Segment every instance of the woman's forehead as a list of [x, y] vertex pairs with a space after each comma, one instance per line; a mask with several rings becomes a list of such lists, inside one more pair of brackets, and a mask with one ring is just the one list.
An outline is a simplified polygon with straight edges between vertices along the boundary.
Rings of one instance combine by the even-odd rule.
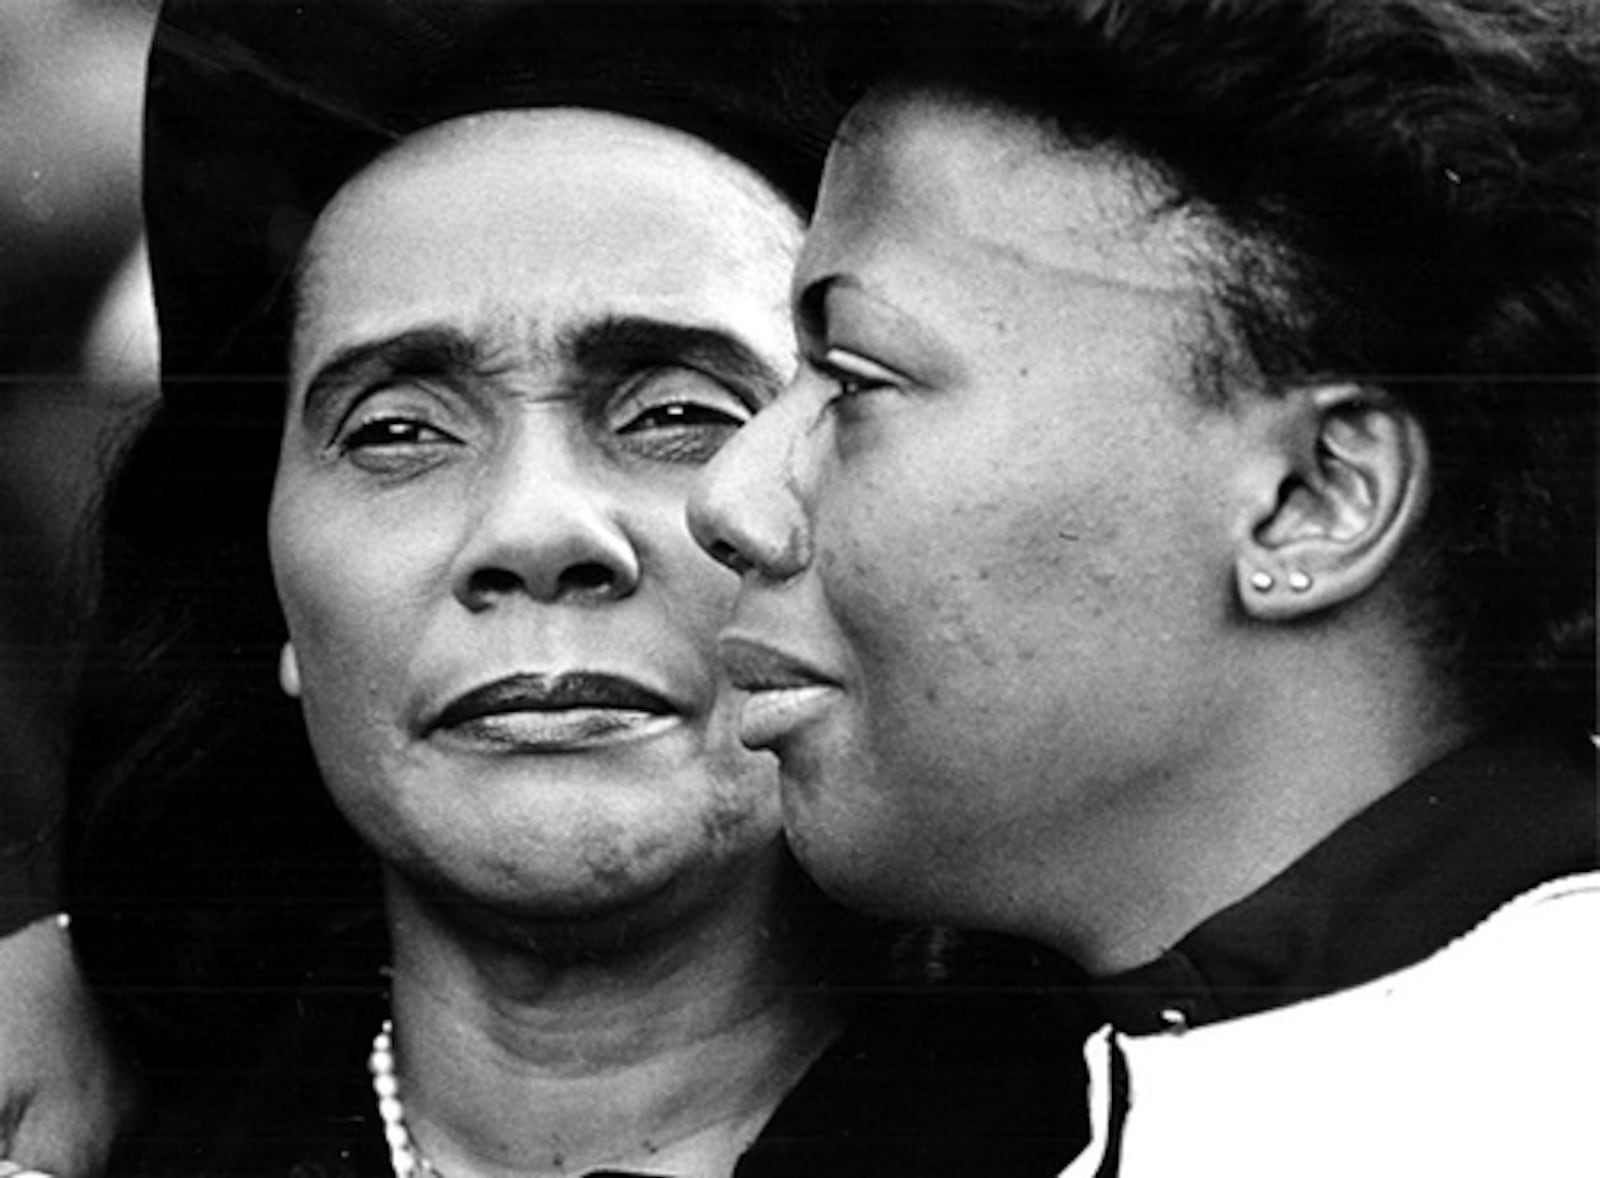
[[427, 132], [376, 162], [343, 188], [316, 223], [298, 274], [296, 337], [313, 318], [383, 305], [443, 301], [495, 292], [518, 304], [615, 298], [645, 311], [654, 301], [717, 300], [731, 290], [762, 295], [758, 314], [783, 318], [783, 294], [801, 232], [798, 218], [777, 193], [737, 161], [680, 132], [599, 112], [517, 111], [493, 118], [475, 117]]
[[318, 234], [352, 203], [368, 204], [394, 192], [435, 203], [443, 214], [467, 197], [502, 200], [513, 210], [533, 199], [549, 199], [596, 182], [647, 192], [654, 187], [670, 193], [677, 203], [695, 206], [713, 220], [733, 210], [757, 213], [781, 233], [793, 233], [799, 217], [781, 194], [748, 165], [687, 132], [630, 116], [582, 108], [503, 110], [465, 116], [432, 126], [406, 138], [346, 182], [319, 217], [308, 248], [314, 250]]
[[445, 327], [490, 353], [542, 368], [555, 353], [555, 342], [587, 325], [624, 318], [699, 328], [733, 339], [775, 371], [785, 369], [794, 346], [786, 309], [787, 284], [800, 234], [798, 220], [783, 206], [751, 201], [713, 174], [712, 189], [699, 190], [687, 183], [684, 162], [721, 166], [720, 156], [671, 156], [666, 167], [650, 143], [640, 158], [625, 146], [611, 159], [586, 158], [563, 171], [543, 152], [507, 151], [529, 140], [479, 136], [472, 128], [473, 145], [464, 153], [456, 139], [444, 140], [443, 154], [408, 156], [381, 163], [340, 194], [317, 225], [300, 278], [290, 360], [290, 383], [297, 388], [334, 357], [366, 342]]
[[1176, 205], [1152, 166], [1112, 147], [1078, 147], [1064, 142], [1032, 116], [946, 90], [902, 86], [877, 90], [852, 113], [828, 162], [817, 217], [820, 237], [851, 241], [892, 236], [982, 253], [1109, 284], [1170, 294], [1190, 294], [1205, 290], [1205, 268], [1197, 263], [1213, 255], [1214, 227], [1202, 216]]

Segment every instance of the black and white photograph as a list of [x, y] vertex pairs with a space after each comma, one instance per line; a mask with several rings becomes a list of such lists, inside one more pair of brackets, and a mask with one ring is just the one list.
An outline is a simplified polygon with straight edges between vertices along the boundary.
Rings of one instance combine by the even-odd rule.
[[1600, 835], [1595, 614], [1600, 361], [1600, 0], [0, 0], [0, 1178], [1590, 1178], [1600, 1172]]

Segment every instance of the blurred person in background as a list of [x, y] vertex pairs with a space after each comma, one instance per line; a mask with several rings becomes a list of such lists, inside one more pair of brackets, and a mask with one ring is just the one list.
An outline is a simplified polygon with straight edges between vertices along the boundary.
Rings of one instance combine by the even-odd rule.
[[81, 533], [111, 444], [148, 407], [155, 385], [155, 330], [138, 238], [138, 135], [144, 55], [152, 22], [151, 7], [131, 0], [26, 0], [0, 6], [0, 570], [0, 955], [0, 1157], [4, 1165], [42, 1169], [69, 1178], [86, 1174], [102, 1159], [128, 1090], [105, 1047], [97, 1018], [78, 980], [59, 910], [59, 851], [63, 804], [63, 716], [72, 685], [71, 642], [94, 580]]

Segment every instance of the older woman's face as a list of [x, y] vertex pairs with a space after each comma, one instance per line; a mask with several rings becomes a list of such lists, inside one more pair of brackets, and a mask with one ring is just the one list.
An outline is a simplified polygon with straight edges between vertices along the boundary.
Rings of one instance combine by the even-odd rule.
[[329, 788], [363, 836], [403, 876], [535, 916], [584, 915], [663, 895], [713, 891], [775, 852], [779, 831], [775, 764], [736, 740], [737, 709], [715, 665], [714, 642], [737, 582], [695, 547], [683, 519], [690, 478], [791, 372], [794, 356], [784, 297], [800, 230], [795, 214], [752, 173], [698, 143], [651, 125], [593, 113], [521, 111], [444, 124], [406, 143], [346, 186], [319, 221], [308, 249], [292, 351], [288, 408], [270, 524], [272, 554], [312, 742]]
[[834, 150], [795, 280], [803, 373], [706, 471], [690, 512], [694, 531], [711, 550], [745, 573], [742, 594], [722, 645], [734, 680], [756, 692], [744, 711], [744, 739], [780, 754], [786, 819], [799, 856], [830, 890], [876, 908], [1032, 932], [1040, 928], [1041, 885], [1070, 879], [1062, 832], [1090, 847], [1156, 804], [1171, 772], [1224, 722], [1227, 666], [1214, 641], [1233, 602], [1226, 501], [1233, 441], [1227, 415], [1193, 398], [1190, 348], [1203, 295], [1192, 266], [1197, 232], [1180, 218], [1152, 216], [1150, 194], [1124, 160], [1063, 150], [1029, 121], [934, 95], [880, 96], [852, 117]]

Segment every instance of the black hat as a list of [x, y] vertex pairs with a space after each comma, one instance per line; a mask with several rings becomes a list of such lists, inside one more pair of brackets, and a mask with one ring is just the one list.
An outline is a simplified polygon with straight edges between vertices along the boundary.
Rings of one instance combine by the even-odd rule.
[[688, 130], [751, 165], [804, 210], [809, 208], [838, 111], [823, 96], [804, 44], [801, 0], [208, 0], [167, 0], [150, 57], [146, 112], [145, 206], [162, 343], [163, 385], [169, 402], [187, 400], [185, 388], [278, 379], [285, 357], [282, 293], [305, 238], [322, 207], [344, 181], [386, 148], [420, 128], [458, 115], [499, 108], [574, 106], [614, 111]]

